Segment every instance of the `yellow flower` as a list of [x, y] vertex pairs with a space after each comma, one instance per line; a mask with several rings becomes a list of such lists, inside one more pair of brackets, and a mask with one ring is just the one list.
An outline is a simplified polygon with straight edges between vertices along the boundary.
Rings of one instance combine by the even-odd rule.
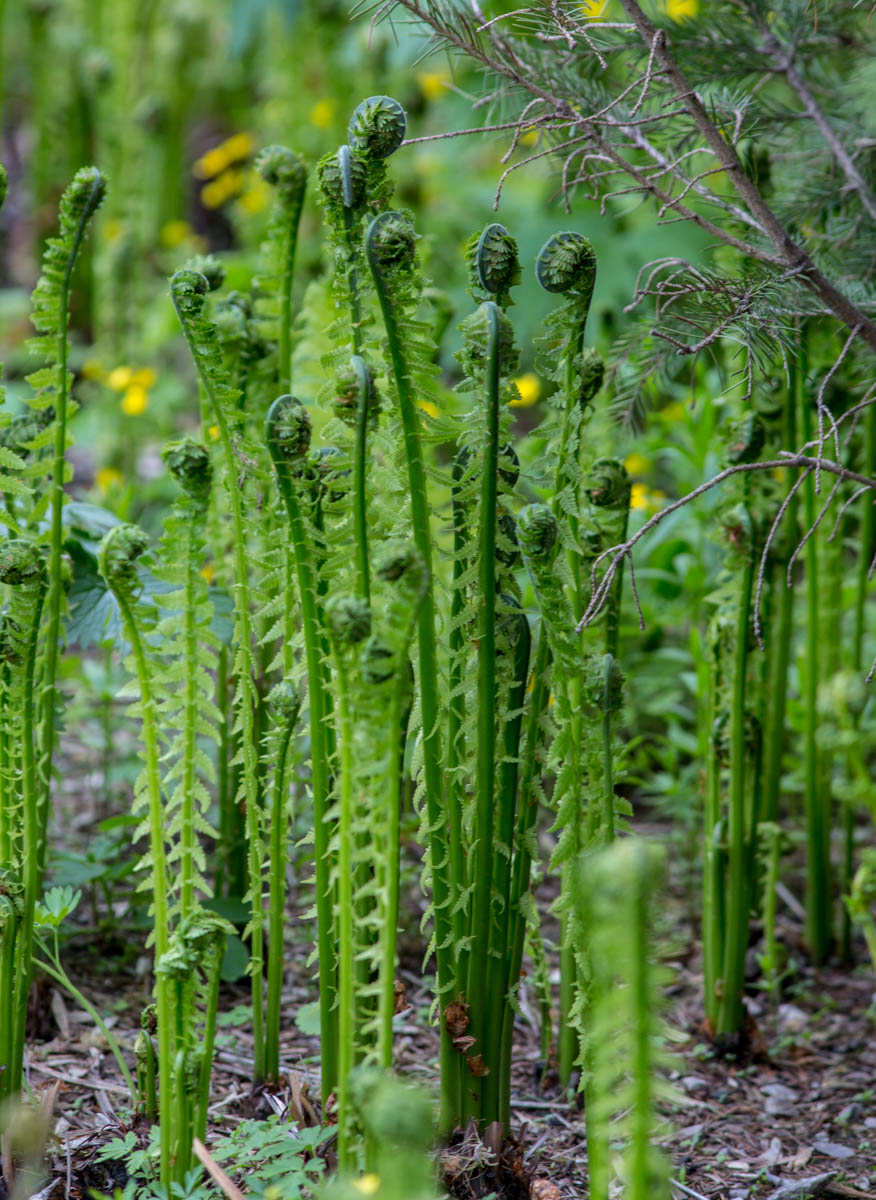
[[680, 22], [692, 17], [696, 16], [699, 10], [699, 0], [665, 0], [666, 13], [669, 18], [676, 22]]
[[106, 379], [107, 386], [111, 389], [117, 391], [123, 391], [128, 387], [132, 380], [133, 374], [132, 368], [128, 366], [118, 366], [111, 371]]
[[537, 375], [530, 372], [516, 378], [513, 382], [516, 386], [517, 394], [509, 400], [509, 407], [515, 408], [532, 406], [538, 399], [541, 393], [541, 383]]
[[650, 466], [649, 460], [643, 455], [637, 452], [632, 452], [624, 461], [624, 465], [629, 474], [634, 476], [643, 475], [647, 472]]
[[183, 220], [176, 219], [166, 222], [162, 227], [159, 235], [162, 245], [168, 248], [173, 248], [181, 244], [190, 236], [192, 229], [189, 223]]
[[205, 207], [213, 209], [218, 209], [228, 200], [239, 194], [243, 180], [242, 173], [237, 169], [232, 168], [225, 171], [201, 189], [201, 199]]
[[658, 490], [650, 491], [645, 484], [639, 482], [633, 484], [631, 490], [630, 509], [643, 510], [651, 512], [657, 511], [661, 506], [661, 502], [666, 499], [665, 493]]
[[222, 144], [205, 152], [193, 165], [193, 172], [198, 178], [210, 179], [219, 174], [229, 165], [230, 159], [226, 149]]
[[95, 477], [95, 481], [100, 493], [105, 494], [112, 488], [121, 484], [123, 478], [121, 473], [116, 467], [108, 466], [98, 470]]
[[631, 489], [630, 508], [638, 510], [647, 509], [649, 505], [648, 498], [648, 490], [645, 484], [641, 483], [634, 483]]
[[252, 134], [248, 132], [240, 132], [230, 136], [222, 145], [229, 161], [238, 161], [248, 158], [253, 152], [255, 145], [255, 140]]
[[149, 367], [136, 369], [131, 376], [130, 384], [140, 386], [148, 390], [156, 383], [156, 373], [153, 368]]
[[201, 569], [200, 574], [207, 582], [208, 584], [212, 583], [215, 576], [215, 567], [212, 562], [208, 562]]
[[224, 186], [217, 180], [205, 185], [201, 190], [200, 197], [204, 206], [209, 209], [219, 209], [225, 201], [226, 198]]
[[310, 123], [319, 129], [327, 129], [331, 125], [335, 110], [335, 106], [334, 102], [328, 99], [322, 99], [315, 104], [311, 109], [309, 115]]
[[607, 10], [610, 6], [612, 0], [583, 0], [578, 6], [584, 17], [593, 20], [602, 20], [607, 14]]
[[89, 380], [101, 380], [104, 376], [104, 370], [99, 360], [95, 359], [89, 359], [84, 362], [81, 368], [81, 374], [84, 379]]
[[434, 72], [418, 72], [417, 79], [421, 92], [426, 101], [436, 101], [447, 95], [447, 86], [450, 82], [450, 74], [444, 70]]
[[212, 441], [216, 441], [220, 438], [220, 431], [218, 425], [214, 424], [208, 428], [208, 433]]
[[427, 400], [418, 400], [418, 407], [433, 419], [438, 417], [439, 413], [439, 408], [434, 402]]
[[149, 400], [146, 388], [139, 384], [131, 384], [125, 392], [121, 402], [122, 411], [129, 416], [139, 416], [147, 410]]
[[270, 199], [270, 187], [257, 176], [254, 176], [240, 196], [240, 203], [246, 212], [253, 214], [260, 212], [266, 207]]
[[380, 1180], [379, 1175], [373, 1174], [367, 1174], [353, 1181], [353, 1186], [356, 1190], [365, 1195], [372, 1195], [376, 1194], [380, 1187]]

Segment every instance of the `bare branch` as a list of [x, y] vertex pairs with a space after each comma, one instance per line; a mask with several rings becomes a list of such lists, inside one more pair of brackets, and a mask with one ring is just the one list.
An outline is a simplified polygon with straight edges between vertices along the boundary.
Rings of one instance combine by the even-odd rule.
[[[735, 149], [725, 139], [709, 116], [672, 55], [665, 38], [656, 45], [657, 58], [700, 133], [726, 171], [729, 181], [771, 241], [782, 261], [789, 266], [802, 268], [801, 276], [835, 316], [851, 329], [858, 325], [860, 336], [876, 351], [876, 325], [816, 267], [807, 253], [790, 235], [772, 211], [742, 167]], [[636, 0], [619, 0], [622, 6], [646, 44], [652, 45], [656, 30]]]
[[[780, 458], [753, 463], [737, 464], [727, 467], [683, 497], [667, 505], [654, 514], [626, 541], [603, 551], [593, 563], [591, 599], [576, 627], [576, 632], [580, 632], [595, 620], [605, 603], [617, 572], [624, 560], [630, 558], [634, 548], [643, 537], [669, 516], [732, 476], [744, 473], [783, 468], [798, 468], [810, 472], [819, 465], [819, 459], [804, 455], [788, 453]], [[869, 478], [829, 460], [820, 460], [821, 469], [836, 476], [839, 480], [856, 482], [864, 488], [876, 492], [876, 478]], [[601, 561], [611, 557], [606, 571], [597, 583], [597, 570]]]

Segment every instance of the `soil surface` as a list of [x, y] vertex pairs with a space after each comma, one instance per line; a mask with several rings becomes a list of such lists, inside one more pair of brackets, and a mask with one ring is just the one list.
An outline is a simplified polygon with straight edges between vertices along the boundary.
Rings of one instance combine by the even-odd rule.
[[[748, 1038], [736, 1057], [720, 1056], [703, 1025], [699, 946], [691, 915], [696, 905], [678, 866], [668, 894], [664, 959], [672, 971], [665, 1004], [676, 1068], [669, 1075], [675, 1098], [662, 1105], [667, 1124], [661, 1141], [670, 1160], [675, 1197], [736, 1200], [745, 1196], [794, 1200], [810, 1195], [876, 1198], [876, 985], [862, 946], [856, 946], [857, 965], [812, 967], [803, 948], [803, 913], [790, 885], [781, 887], [778, 935], [790, 959], [782, 994], [774, 1003], [758, 975], [756, 942], [749, 951]], [[113, 1164], [95, 1164], [97, 1149], [124, 1128], [120, 1115], [130, 1110], [127, 1090], [116, 1062], [89, 1014], [45, 979], [36, 993], [26, 1072], [35, 1096], [52, 1112], [53, 1129], [47, 1170], [39, 1194], [46, 1200], [87, 1196], [89, 1186], [108, 1192], [125, 1181], [112, 1175]], [[514, 1136], [497, 1158], [470, 1133], [460, 1133], [442, 1155], [446, 1187], [460, 1200], [498, 1193], [505, 1200], [567, 1200], [586, 1196], [587, 1170], [584, 1113], [578, 1098], [559, 1089], [551, 1064], [541, 1059], [538, 1005], [525, 981], [516, 1032], [512, 1111]], [[248, 1030], [249, 983], [223, 984], [207, 1143], [249, 1116], [277, 1112], [302, 1124], [319, 1123], [318, 1039], [305, 1033], [315, 997], [308, 961], [309, 922], [289, 912], [281, 1056], [285, 1087], [253, 1097], [250, 1085], [251, 1039]], [[74, 983], [106, 1017], [128, 1060], [152, 982], [142, 934], [120, 931], [101, 936], [92, 929], [68, 938], [62, 956]], [[434, 1088], [437, 1076], [437, 1036], [429, 1023], [430, 979], [421, 975], [422, 941], [412, 933], [400, 940], [400, 976], [408, 1006], [397, 1019], [395, 1059], [400, 1071]], [[403, 906], [415, 930], [420, 893], [412, 882]], [[645, 832], [659, 837], [668, 830], [650, 825]], [[93, 919], [82, 904], [82, 921]], [[245, 1175], [234, 1180], [246, 1191]]]

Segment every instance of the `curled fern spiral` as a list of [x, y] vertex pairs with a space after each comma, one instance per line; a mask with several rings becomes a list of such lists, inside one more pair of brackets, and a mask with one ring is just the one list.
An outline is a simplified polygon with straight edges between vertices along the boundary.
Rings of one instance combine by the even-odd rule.
[[405, 111], [399, 102], [388, 96], [379, 95], [366, 98], [355, 109], [348, 125], [348, 140], [355, 149], [366, 152], [374, 158], [383, 159], [392, 155], [401, 145], [405, 137], [407, 120]]
[[547, 291], [553, 293], [566, 293], [573, 292], [590, 297], [595, 284], [597, 260], [590, 241], [582, 235], [575, 232], [568, 231], [555, 234], [546, 242], [539, 253], [536, 264], [536, 276], [540, 285]]

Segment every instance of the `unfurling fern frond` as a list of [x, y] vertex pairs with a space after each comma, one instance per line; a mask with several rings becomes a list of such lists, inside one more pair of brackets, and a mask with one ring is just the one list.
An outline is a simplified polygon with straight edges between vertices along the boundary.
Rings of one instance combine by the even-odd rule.
[[164, 785], [168, 817], [167, 837], [174, 843], [168, 857], [168, 865], [179, 862], [179, 890], [174, 889], [180, 920], [193, 910], [196, 894], [209, 894], [211, 889], [204, 877], [206, 862], [199, 838], [217, 836], [205, 818], [210, 799], [206, 784], [214, 779], [213, 761], [204, 744], [217, 744], [220, 717], [213, 700], [218, 641], [211, 629], [213, 610], [202, 571], [204, 554], [204, 522], [214, 472], [207, 447], [188, 437], [167, 446], [161, 456], [183, 491], [166, 521], [162, 539], [154, 560], [154, 575], [170, 589], [158, 595], [157, 601], [166, 614], [155, 628], [161, 647], [162, 696], [159, 711], [166, 736]]
[[171, 296], [198, 373], [207, 411], [218, 429], [223, 461], [223, 481], [228, 497], [231, 520], [230, 538], [232, 547], [235, 642], [234, 660], [236, 728], [240, 737], [241, 782], [239, 791], [245, 805], [248, 847], [247, 853], [250, 912], [254, 1039], [254, 1072], [257, 1079], [264, 1077], [263, 947], [264, 910], [262, 896], [262, 836], [259, 797], [259, 751], [256, 716], [258, 701], [253, 621], [253, 595], [258, 564], [254, 548], [259, 545], [259, 529], [252, 513], [252, 486], [262, 481], [258, 447], [248, 439], [237, 405], [237, 393], [228, 380], [215, 326], [205, 314], [205, 298], [210, 286], [204, 275], [181, 269], [171, 279]]
[[255, 167], [261, 178], [273, 188], [276, 198], [269, 225], [267, 239], [263, 252], [270, 274], [259, 279], [260, 286], [270, 285], [271, 301], [278, 327], [275, 332], [278, 348], [277, 390], [283, 392], [291, 388], [291, 363], [292, 293], [299, 226], [307, 179], [307, 169], [298, 155], [285, 147], [273, 145], [262, 150], [256, 160]]
[[32, 542], [16, 538], [0, 545], [0, 586], [6, 594], [7, 606], [0, 616], [0, 810], [0, 877], [3, 881], [0, 922], [0, 1061], [4, 1067], [0, 1081], [0, 1097], [18, 1097], [21, 1088], [26, 1016], [32, 964], [34, 911], [40, 890], [39, 867], [45, 833], [40, 821], [34, 696], [38, 638], [46, 585], [46, 564], [41, 550]]
[[[48, 475], [49, 488], [35, 487], [36, 501], [28, 522], [35, 531], [50, 508], [49, 532], [40, 536], [49, 545], [45, 640], [41, 672], [39, 769], [40, 773], [39, 822], [44, 831], [47, 822], [56, 721], [56, 683], [64, 602], [64, 582], [62, 572], [62, 512], [67, 471], [68, 421], [76, 410], [69, 398], [71, 374], [68, 368], [68, 308], [73, 270], [90, 221], [104, 199], [106, 188], [105, 179], [95, 167], [80, 168], [64, 193], [60, 203], [58, 236], [47, 240], [40, 277], [32, 296], [32, 321], [38, 336], [29, 342], [29, 348], [44, 364], [27, 378], [35, 393], [27, 402], [32, 409], [44, 415], [51, 409], [55, 416], [29, 444], [36, 452], [24, 473], [35, 480]], [[40, 875], [45, 863], [45, 837], [40, 858]]]
[[[102, 540], [99, 555], [99, 568], [119, 607], [126, 636], [131, 649], [127, 664], [139, 687], [139, 701], [132, 709], [141, 719], [144, 767], [135, 785], [134, 809], [146, 815], [136, 834], [148, 833], [149, 851], [143, 861], [150, 869], [155, 956], [158, 961], [170, 948], [170, 930], [167, 855], [161, 790], [158, 673], [155, 663], [147, 653], [146, 633], [154, 626], [154, 610], [139, 603], [141, 590], [138, 562], [148, 547], [148, 536], [136, 526], [121, 523], [110, 530]], [[156, 976], [155, 988], [158, 1026], [160, 1111], [168, 1115], [172, 1110], [172, 1085], [170, 1065], [173, 1061], [172, 996], [166, 976]], [[173, 1138], [172, 1121], [165, 1119], [160, 1126], [161, 1168], [166, 1178], [170, 1168]]]

